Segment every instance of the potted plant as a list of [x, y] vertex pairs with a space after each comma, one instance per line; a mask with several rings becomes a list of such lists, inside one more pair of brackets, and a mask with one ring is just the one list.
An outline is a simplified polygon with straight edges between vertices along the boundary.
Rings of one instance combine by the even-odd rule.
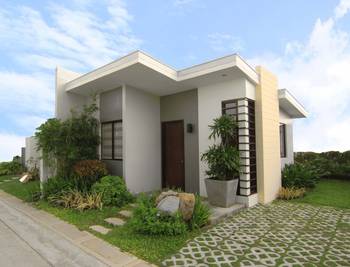
[[208, 167], [206, 173], [209, 177], [205, 181], [208, 198], [211, 204], [222, 207], [228, 207], [234, 204], [236, 195], [240, 170], [240, 159], [239, 152], [237, 148], [238, 144], [238, 133], [237, 135], [238, 128], [234, 119], [228, 115], [224, 115], [215, 119], [213, 125], [210, 125], [211, 133], [208, 138], [214, 140], [215, 144], [211, 145], [207, 151], [201, 155], [201, 159], [207, 163]]

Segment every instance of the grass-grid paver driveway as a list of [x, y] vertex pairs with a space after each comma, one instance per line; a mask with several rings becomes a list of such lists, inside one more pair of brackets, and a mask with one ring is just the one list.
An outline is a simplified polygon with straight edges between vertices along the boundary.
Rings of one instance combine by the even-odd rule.
[[255, 207], [241, 212], [228, 219], [192, 240], [176, 254], [161, 263], [165, 266], [350, 266], [350, 209], [338, 209], [330, 207], [319, 207], [306, 204], [300, 204], [278, 201], [269, 205], [259, 205]]

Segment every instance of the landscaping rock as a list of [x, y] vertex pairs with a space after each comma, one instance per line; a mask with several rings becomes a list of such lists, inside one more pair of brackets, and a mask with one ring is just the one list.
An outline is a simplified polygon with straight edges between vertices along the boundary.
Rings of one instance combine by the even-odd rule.
[[160, 201], [169, 196], [176, 196], [176, 197], [178, 196], [178, 192], [176, 192], [172, 190], [168, 190], [168, 191], [161, 192], [159, 196], [157, 198], [155, 202], [157, 206], [160, 202]]
[[171, 196], [167, 196], [160, 201], [157, 206], [157, 209], [161, 211], [173, 215], [171, 214], [175, 214], [178, 211], [180, 202], [180, 198], [177, 196], [169, 195]]
[[32, 177], [28, 174], [25, 174], [18, 180], [22, 183], [27, 183], [31, 178]]
[[181, 213], [184, 220], [187, 221], [191, 219], [193, 214], [195, 203], [195, 195], [190, 193], [179, 193], [178, 195], [180, 199], [179, 209]]
[[128, 210], [123, 210], [119, 212], [119, 214], [127, 218], [133, 217], [132, 216], [132, 212]]
[[125, 221], [119, 218], [108, 218], [104, 220], [106, 222], [114, 226], [121, 226], [125, 224]]
[[90, 229], [104, 235], [110, 232], [112, 230], [107, 228], [106, 228], [100, 225], [92, 225], [94, 226], [90, 226], [89, 229]]

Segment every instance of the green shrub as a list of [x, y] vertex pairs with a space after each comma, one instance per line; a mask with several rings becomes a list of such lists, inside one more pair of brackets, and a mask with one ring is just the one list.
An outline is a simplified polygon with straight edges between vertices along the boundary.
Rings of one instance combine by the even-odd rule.
[[12, 161], [10, 162], [1, 162], [0, 165], [0, 175], [11, 175], [20, 174], [24, 171], [22, 166], [21, 163], [20, 163], [16, 161]]
[[72, 173], [72, 168], [78, 161], [90, 159], [98, 159], [97, 148], [100, 142], [99, 131], [99, 123], [95, 116], [95, 112], [98, 110], [95, 97], [92, 104], [84, 107], [81, 113], [79, 113], [72, 111], [71, 117], [64, 121], [56, 118], [50, 119], [37, 128], [35, 135], [38, 143], [38, 150], [41, 150], [43, 158], [49, 165], [55, 169], [57, 175], [64, 177], [70, 177]]
[[130, 222], [134, 230], [137, 232], [148, 235], [165, 235], [172, 236], [184, 234], [187, 230], [187, 224], [183, 221], [181, 213], [177, 213], [173, 216], [160, 212], [155, 206], [155, 196], [147, 196], [141, 195], [138, 200], [138, 204], [134, 211], [134, 215]]
[[106, 166], [102, 161], [96, 160], [84, 160], [75, 164], [73, 168], [73, 174], [72, 178], [76, 188], [81, 191], [88, 191], [90, 190], [92, 185], [99, 180], [99, 179], [108, 174]]
[[316, 172], [304, 165], [299, 163], [295, 163], [295, 164], [286, 165], [283, 170], [282, 173], [282, 186], [285, 187], [292, 188], [290, 187], [301, 188], [311, 188], [315, 187], [316, 184], [319, 179], [319, 178]]
[[330, 151], [321, 153], [307, 152], [299, 152], [295, 153], [295, 162], [303, 164], [307, 166], [317, 173], [321, 178], [323, 177], [329, 179], [339, 179], [350, 180], [350, 151], [346, 151], [342, 153], [337, 151]]
[[190, 230], [199, 229], [204, 226], [207, 225], [210, 215], [210, 208], [206, 205], [202, 203], [201, 198], [201, 197], [197, 195], [196, 198], [193, 214], [191, 219], [189, 222], [189, 228]]
[[74, 186], [71, 181], [68, 180], [60, 177], [51, 177], [53, 178], [49, 178], [44, 184], [43, 182], [43, 195], [44, 199], [48, 199], [48, 197], [52, 196], [56, 196], [60, 195], [65, 192], [73, 188]]
[[105, 176], [99, 181], [95, 183], [92, 187], [92, 191], [98, 193], [102, 193], [102, 201], [104, 205], [111, 206], [115, 206], [120, 207], [132, 201], [133, 200], [133, 196], [128, 190], [124, 181], [122, 177], [116, 176]]

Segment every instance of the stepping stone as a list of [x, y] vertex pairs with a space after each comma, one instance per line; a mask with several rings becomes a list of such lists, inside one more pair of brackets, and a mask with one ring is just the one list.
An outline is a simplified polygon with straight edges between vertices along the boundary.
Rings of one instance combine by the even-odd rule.
[[123, 210], [118, 213], [124, 217], [128, 218], [132, 217], [132, 212], [128, 210]]
[[12, 181], [7, 179], [5, 180], [4, 181], [4, 182], [8, 182]]
[[92, 225], [94, 226], [90, 226], [89, 229], [90, 229], [104, 235], [110, 232], [112, 230], [107, 228], [106, 228], [100, 225]]
[[131, 205], [130, 203], [130, 207], [134, 207], [133, 208], [137, 207], [137, 204], [136, 203], [132, 203]]
[[125, 221], [119, 218], [108, 218], [104, 220], [106, 222], [114, 226], [121, 226], [125, 224]]
[[18, 177], [13, 177], [10, 179], [14, 180], [18, 180]]

